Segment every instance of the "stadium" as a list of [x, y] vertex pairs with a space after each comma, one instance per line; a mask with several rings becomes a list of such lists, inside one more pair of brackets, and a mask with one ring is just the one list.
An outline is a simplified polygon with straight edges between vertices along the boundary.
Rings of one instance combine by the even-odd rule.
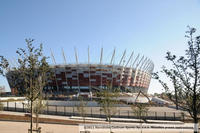
[[[76, 63], [72, 64], [67, 64], [65, 58], [64, 51], [63, 54], [64, 64], [59, 65], [54, 62], [56, 62], [52, 52], [51, 54], [52, 60], [54, 63], [54, 65], [50, 65], [51, 70], [53, 74], [53, 78], [50, 79], [44, 89], [46, 92], [50, 92], [56, 94], [68, 92], [77, 92], [75, 93], [100, 91], [102, 89], [106, 89], [109, 85], [115, 88], [120, 88], [121, 91], [126, 92], [138, 93], [140, 91], [147, 93], [149, 86], [151, 78], [151, 74], [153, 70], [154, 66], [153, 62], [149, 59], [139, 55], [139, 54], [133, 59], [133, 51], [131, 54], [126, 60], [125, 56], [127, 51], [124, 51], [118, 63], [114, 63], [113, 61], [115, 57], [115, 49], [111, 56], [110, 63], [104, 64], [102, 60], [103, 56], [103, 48], [101, 51], [100, 62], [94, 64], [90, 62], [89, 55], [88, 51], [88, 63], [84, 64], [78, 63], [78, 58], [76, 50], [75, 51]], [[16, 90], [14, 86], [12, 86], [10, 76], [12, 76], [12, 73], [8, 73], [7, 76], [8, 82], [13, 93], [15, 93]]]

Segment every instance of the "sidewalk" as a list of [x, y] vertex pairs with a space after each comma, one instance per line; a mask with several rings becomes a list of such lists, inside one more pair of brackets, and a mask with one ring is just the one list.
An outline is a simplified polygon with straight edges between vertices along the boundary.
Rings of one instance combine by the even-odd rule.
[[[40, 115], [40, 120], [42, 120], [39, 125], [41, 126], [43, 131], [45, 131], [45, 133], [65, 133], [67, 132], [78, 133], [83, 122], [82, 117], [73, 117], [75, 116], [68, 117], [64, 116], [46, 115]], [[0, 113], [0, 128], [2, 133], [26, 133], [30, 125], [29, 120], [30, 122], [30, 118], [26, 119], [21, 119], [22, 118], [27, 118], [24, 113], [17, 112], [1, 111]], [[193, 123], [185, 123], [178, 121], [167, 121], [153, 120], [149, 120], [147, 121], [151, 123], [142, 123], [143, 129], [142, 129], [144, 133], [158, 133], [162, 132], [169, 133], [179, 133], [183, 131], [185, 132], [183, 133], [192, 133]], [[116, 133], [133, 133], [131, 132], [140, 133], [141, 128], [137, 128], [141, 126], [138, 119], [128, 119], [116, 118], [112, 118], [111, 126], [116, 127], [123, 127], [121, 128], [122, 129], [118, 128], [112, 130]], [[105, 119], [101, 118], [96, 118], [86, 117], [86, 125], [92, 126], [95, 125], [104, 125], [108, 125], [108, 122], [105, 122]], [[102, 131], [106, 133], [110, 130], [108, 129], [103, 130], [105, 129], [98, 128], [100, 129], [91, 129], [91, 133], [102, 133]], [[8, 116], [13, 119], [8, 120], [5, 118]], [[186, 129], [182, 129], [182, 127], [186, 127]], [[126, 129], [122, 128], [124, 127], [128, 127]], [[10, 124], [11, 125], [10, 128], [8, 128]], [[1, 121], [2, 120], [7, 120], [5, 121]], [[19, 120], [20, 117], [21, 120]], [[6, 117], [1, 117], [4, 116]]]
[[[82, 117], [72, 116], [71, 117], [67, 116], [48, 115], [41, 114], [40, 116], [39, 114], [39, 118], [45, 120], [51, 120], [51, 121], [47, 121], [47, 123], [58, 123], [62, 124], [63, 121], [68, 122], [68, 124], [75, 124], [83, 123]], [[111, 118], [113, 124], [114, 123], [138, 123], [141, 121], [138, 119], [134, 119], [118, 118]], [[157, 120], [147, 120], [147, 123], [164, 124], [184, 124], [183, 122], [179, 121], [173, 121]], [[85, 117], [86, 123], [108, 123], [105, 120], [105, 118], [97, 118], [89, 117]], [[17, 116], [25, 117], [25, 113], [26, 114], [28, 113], [18, 112], [2, 111], [0, 111], [0, 115]], [[3, 119], [1, 118], [0, 118], [1, 121]], [[53, 120], [54, 120], [56, 121], [53, 122]], [[143, 119], [142, 122], [144, 123]], [[27, 118], [26, 121], [28, 120]], [[45, 124], [45, 121], [44, 122]]]

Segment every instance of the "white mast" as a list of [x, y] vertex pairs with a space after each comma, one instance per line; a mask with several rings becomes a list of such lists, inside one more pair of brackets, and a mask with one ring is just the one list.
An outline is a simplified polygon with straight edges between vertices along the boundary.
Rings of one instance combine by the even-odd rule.
[[138, 74], [138, 67], [143, 59], [144, 57], [143, 55], [142, 57], [136, 65], [135, 72], [134, 80], [133, 83], [135, 83], [136, 78]]
[[[132, 68], [135, 72], [136, 73], [132, 73], [132, 75], [133, 81], [132, 79], [131, 84], [134, 84], [135, 80], [135, 76], [137, 72], [137, 71], [136, 67], [135, 70], [134, 70], [134, 66], [138, 59], [140, 55], [139, 53], [131, 65]], [[135, 75], [133, 75], [133, 74], [134, 74]]]
[[103, 54], [103, 48], [102, 46], [101, 51], [100, 62], [100, 66], [101, 70], [100, 68], [101, 74], [101, 84], [100, 82], [101, 90], [103, 88], [102, 83], [102, 66]]
[[126, 50], [124, 50], [123, 54], [120, 60], [119, 65], [120, 66], [125, 56], [126, 52]]
[[[124, 65], [125, 59], [124, 59], [126, 52], [126, 51], [125, 49], [119, 63], [119, 67], [121, 67], [121, 66], [120, 66], [123, 61], [123, 63]], [[122, 82], [122, 77], [123, 73], [124, 69], [123, 71], [124, 67], [122, 64], [122, 66], [121, 70], [120, 75], [119, 86], [121, 86]]]
[[74, 48], [76, 61], [77, 67], [77, 71], [76, 69], [77, 74], [77, 78], [78, 90], [80, 94], [80, 90], [79, 79], [79, 75], [78, 71], [79, 67], [78, 61], [78, 57], [76, 48]]
[[57, 90], [57, 92], [59, 92], [59, 88], [56, 76], [56, 63], [52, 50], [50, 48], [52, 61], [53, 62], [55, 66], [55, 70], [54, 73], [55, 79]]
[[132, 57], [134, 53], [133, 51], [131, 54], [131, 55], [128, 60], [125, 66], [126, 68], [127, 66], [132, 58]]
[[[131, 82], [128, 81], [130, 81], [129, 78], [132, 77], [132, 71], [131, 66], [127, 74], [128, 80], [127, 84], [126, 85], [126, 86], [130, 86]], [[134, 52], [133, 50], [125, 66], [126, 69], [129, 63], [131, 59], [132, 61], [132, 59]]]
[[141, 64], [140, 68], [138, 69], [140, 70], [139, 77], [138, 82], [139, 80], [139, 86], [143, 85], [142, 84], [142, 83], [144, 72], [142, 68], [144, 67], [142, 66], [146, 64], [145, 63], [148, 58], [146, 57]]
[[115, 55], [115, 47], [114, 49], [110, 63], [112, 65], [113, 64], [113, 60]]
[[113, 53], [110, 64], [112, 65], [111, 76], [112, 80], [111, 78], [111, 90], [113, 87], [113, 62], [115, 55], [115, 47]]
[[136, 58], [132, 64], [131, 67], [135, 68], [134, 67], [134, 65], [138, 59], [140, 55], [139, 53]]
[[67, 64], [65, 54], [63, 48], [62, 49], [62, 53], [64, 61], [64, 66], [65, 64], [64, 69], [64, 71], [66, 80], [66, 84], [68, 87], [68, 82], [67, 78], [66, 67]]
[[89, 70], [88, 74], [89, 73], [88, 77], [89, 83], [89, 87], [91, 93], [91, 88], [90, 75], [90, 66], [91, 68], [90, 61], [90, 54], [89, 45], [88, 48], [88, 60]]
[[149, 64], [150, 60], [151, 59], [148, 59], [145, 64], [142, 70], [143, 70], [143, 77], [142, 78], [143, 80], [142, 85], [143, 83], [146, 87], [146, 83], [147, 75], [146, 70]]

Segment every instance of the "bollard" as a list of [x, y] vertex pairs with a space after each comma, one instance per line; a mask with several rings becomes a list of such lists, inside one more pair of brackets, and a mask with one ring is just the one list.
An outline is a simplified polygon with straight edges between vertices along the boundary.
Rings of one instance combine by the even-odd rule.
[[91, 108], [91, 117], [92, 115], [92, 106]]
[[155, 112], [155, 118], [157, 121], [157, 112]]
[[146, 112], [145, 120], [146, 119], [148, 119], [148, 112]]
[[64, 106], [64, 115], [66, 115], [66, 106]]
[[9, 102], [7, 100], [7, 112], [9, 108]]
[[73, 108], [73, 117], [74, 115], [74, 106]]
[[164, 112], [164, 118], [166, 121], [166, 112]]
[[55, 106], [56, 110], [56, 116], [57, 114], [57, 105]]
[[129, 117], [129, 109], [128, 111], [128, 119]]
[[49, 114], [49, 105], [47, 103], [47, 114]]
[[24, 111], [24, 103], [22, 103], [23, 107], [23, 113]]
[[182, 111], [182, 119], [184, 123], [184, 113]]
[[16, 110], [16, 101], [15, 103], [15, 112]]
[[174, 115], [174, 121], [176, 120], [175, 116], [176, 118], [175, 113], [175, 112], [173, 113]]

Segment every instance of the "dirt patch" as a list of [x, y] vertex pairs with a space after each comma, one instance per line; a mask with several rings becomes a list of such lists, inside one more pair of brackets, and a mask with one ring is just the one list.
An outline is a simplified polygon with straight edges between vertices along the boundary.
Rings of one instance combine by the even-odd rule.
[[[60, 119], [44, 118], [39, 118], [39, 122], [41, 123], [45, 123], [60, 124], [75, 125], [79, 125], [77, 124], [83, 123], [83, 121], [79, 120], [64, 120]], [[24, 122], [28, 122], [30, 121], [30, 117], [29, 116], [13, 115], [4, 114], [0, 114], [0, 120], [7, 121], [17, 121]], [[93, 124], [98, 122], [84, 122], [86, 123], [93, 123]], [[35, 118], [33, 118], [34, 120], [35, 122]]]

